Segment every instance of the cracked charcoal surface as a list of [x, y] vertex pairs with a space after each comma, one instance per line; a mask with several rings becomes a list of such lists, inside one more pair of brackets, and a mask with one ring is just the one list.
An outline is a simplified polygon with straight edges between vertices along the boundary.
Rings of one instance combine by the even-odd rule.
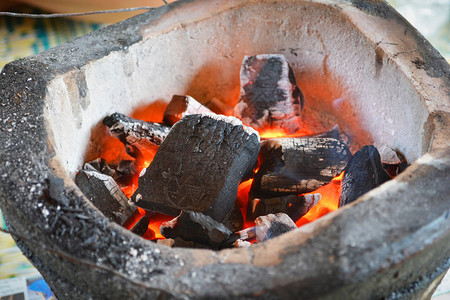
[[254, 196], [266, 198], [284, 193], [299, 194], [313, 191], [325, 184], [330, 182], [333, 178], [341, 173], [350, 158], [351, 154], [346, 144], [338, 140], [330, 138], [280, 138], [264, 140], [261, 144], [261, 156], [262, 160], [260, 168], [256, 175], [252, 187], [252, 192]]
[[139, 187], [132, 198], [136, 199], [137, 194], [143, 196], [136, 204], [142, 208], [176, 216], [183, 210], [190, 210], [204, 213], [219, 221], [224, 220], [231, 211], [236, 198], [238, 185], [241, 179], [255, 165], [259, 150], [259, 137], [256, 132], [250, 134], [238, 123], [234, 124], [228, 120], [238, 121], [233, 118], [218, 120], [211, 116], [199, 115], [189, 115], [176, 123], [166, 139], [161, 145], [152, 163], [147, 169], [146, 173], [139, 179]]
[[161, 234], [167, 238], [180, 238], [186, 241], [190, 241], [206, 245], [214, 249], [230, 248], [237, 238], [238, 236], [232, 234], [234, 233], [223, 224], [216, 221], [208, 216], [198, 212], [183, 210], [179, 216], [168, 222], [162, 224], [161, 229]]
[[298, 87], [295, 80], [294, 74], [285, 57], [278, 54], [264, 54], [255, 56], [245, 57], [241, 67], [240, 78], [241, 76], [241, 93], [239, 101], [235, 108], [235, 115], [254, 128], [262, 128], [275, 126], [286, 129], [290, 132], [296, 132], [300, 127], [300, 117], [304, 101], [302, 92]]
[[103, 119], [103, 124], [109, 127], [111, 135], [117, 138], [126, 146], [127, 152], [129, 154], [137, 159], [150, 156], [151, 157], [158, 147], [167, 136], [170, 130], [169, 126], [162, 124], [147, 122], [129, 117], [119, 113], [115, 113]]
[[357, 198], [375, 188], [385, 182], [391, 179], [382, 166], [380, 155], [378, 151], [375, 147], [370, 145], [371, 146], [365, 146], [353, 155], [345, 169], [345, 173], [342, 181], [339, 208], [347, 204], [354, 202]]

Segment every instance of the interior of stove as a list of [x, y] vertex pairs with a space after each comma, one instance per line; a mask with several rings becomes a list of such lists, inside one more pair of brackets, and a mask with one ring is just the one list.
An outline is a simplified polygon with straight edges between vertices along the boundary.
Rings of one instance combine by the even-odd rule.
[[383, 144], [380, 154], [376, 147], [367, 145], [353, 153], [349, 150], [362, 141], [340, 131], [339, 124], [324, 132], [324, 125], [312, 115], [302, 116], [305, 102], [302, 90], [297, 84], [292, 68], [284, 56], [279, 54], [262, 54], [244, 57], [240, 71], [240, 97], [235, 107], [230, 107], [214, 98], [203, 105], [190, 96], [174, 95], [168, 104], [151, 105], [134, 113], [147, 121], [115, 113], [104, 118], [92, 133], [89, 150], [83, 169], [77, 172], [75, 181], [86, 197], [110, 220], [149, 240], [168, 246], [220, 249], [234, 247], [248, 247], [255, 242], [261, 242], [297, 228], [352, 202], [367, 192], [401, 173], [408, 164], [401, 152]]
[[[370, 43], [355, 32], [353, 28], [326, 6], [318, 4], [301, 6], [283, 3], [277, 11], [264, 4], [256, 4], [222, 12], [212, 20], [204, 19], [200, 29], [195, 21], [187, 21], [180, 30], [175, 28], [154, 36], [155, 25], [143, 30], [144, 36], [152, 39], [130, 46], [125, 52], [114, 52], [81, 68], [55, 78], [50, 84], [46, 113], [56, 152], [72, 179], [85, 163], [101, 157], [117, 166], [119, 159], [131, 159], [122, 143], [110, 136], [102, 122], [104, 118], [116, 112], [125, 114], [144, 121], [161, 122], [164, 110], [173, 95], [188, 95], [215, 112], [230, 115], [241, 94], [240, 71], [243, 57], [265, 53], [282, 54], [292, 67], [292, 72], [304, 96], [304, 106], [301, 116], [302, 135], [323, 133], [338, 125], [353, 154], [367, 144], [394, 150], [400, 155], [404, 163], [413, 162], [424, 152], [424, 126], [429, 112], [407, 79], [378, 47], [374, 50]], [[309, 222], [337, 208], [336, 199], [327, 204], [325, 199], [313, 210], [316, 216], [296, 220], [298, 226]], [[158, 228], [162, 222], [171, 220], [175, 214], [171, 217], [153, 216], [152, 233], [143, 234], [148, 237], [161, 238]], [[243, 182], [239, 192], [242, 213], [245, 214], [251, 182]], [[337, 179], [328, 193], [335, 199], [340, 192], [341, 179]], [[145, 212], [141, 209], [126, 223], [129, 229]], [[274, 128], [266, 128], [261, 137], [274, 137], [278, 134]], [[225, 36], [219, 34], [222, 28], [234, 28]], [[264, 24], [258, 21], [263, 15], [272, 21]], [[345, 46], [352, 42], [352, 54]], [[333, 26], [337, 21], [341, 26]]]

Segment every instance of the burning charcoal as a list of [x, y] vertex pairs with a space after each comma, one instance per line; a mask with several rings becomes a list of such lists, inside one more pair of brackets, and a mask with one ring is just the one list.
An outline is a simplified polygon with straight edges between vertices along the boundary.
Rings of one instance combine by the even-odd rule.
[[223, 224], [216, 221], [210, 217], [198, 212], [186, 211], [182, 211], [180, 215], [172, 220], [162, 224], [160, 230], [162, 235], [167, 238], [180, 238], [185, 241], [198, 243], [209, 246], [215, 249], [230, 248], [238, 236], [234, 234], [227, 228]]
[[227, 105], [222, 101], [218, 99], [213, 97], [205, 103], [204, 104], [206, 107], [215, 113], [230, 116], [228, 115], [232, 115], [234, 110], [233, 107]]
[[117, 184], [122, 188], [130, 187], [130, 186], [134, 185], [137, 179], [136, 180], [136, 175], [138, 171], [135, 160], [124, 160], [120, 161], [116, 168], [116, 172], [114, 177], [113, 177]]
[[386, 145], [382, 145], [378, 150], [379, 154], [380, 154], [381, 160], [383, 167], [386, 171], [391, 177], [395, 177], [402, 172], [409, 166], [406, 161], [406, 159], [403, 154], [400, 153], [400, 151], [392, 149]]
[[120, 140], [126, 147], [127, 153], [137, 159], [144, 157], [153, 157], [158, 147], [166, 137], [170, 131], [170, 127], [166, 125], [138, 120], [131, 118], [119, 113], [115, 113], [103, 119], [103, 124], [109, 127], [109, 130], [112, 135]]
[[321, 200], [321, 194], [309, 194], [304, 196], [300, 195], [289, 195], [272, 198], [264, 199], [258, 199], [258, 198], [250, 200], [249, 202], [247, 214], [247, 219], [253, 220], [257, 217], [280, 212], [285, 213], [295, 222], [308, 212], [309, 210]]
[[397, 153], [395, 150], [386, 145], [382, 145], [382, 146], [377, 148], [380, 158], [380, 159], [383, 164], [396, 165], [401, 163], [402, 162]]
[[246, 56], [243, 61], [240, 73], [241, 89], [241, 93], [239, 101], [235, 107], [235, 115], [245, 123], [257, 129], [271, 127], [283, 128], [292, 133], [300, 129], [300, 118], [304, 100], [302, 92], [297, 86], [293, 71], [283, 55], [275, 54], [264, 54], [255, 56]]
[[171, 126], [177, 122], [182, 118], [187, 115], [197, 114], [212, 113], [212, 111], [198, 102], [193, 98], [189, 96], [174, 95], [171, 101], [168, 105], [164, 113], [163, 122]]
[[251, 242], [245, 241], [239, 239], [237, 240], [233, 243], [233, 247], [240, 248], [247, 248], [251, 246], [253, 244], [249, 243]]
[[256, 239], [256, 241], [261, 242], [271, 238], [273, 238], [291, 230], [297, 229], [297, 227], [293, 220], [285, 213], [278, 213], [276, 214], [270, 214], [256, 218], [254, 227], [247, 228], [236, 233], [239, 236], [238, 241], [252, 241]]
[[256, 226], [251, 227], [247, 228], [237, 232], [235, 233], [239, 235], [238, 240], [243, 241], [252, 241], [256, 240]]
[[234, 232], [238, 231], [242, 229], [244, 225], [244, 219], [241, 211], [237, 204], [235, 204], [233, 209], [230, 214], [223, 223], [227, 228]]
[[255, 176], [252, 187], [251, 192], [254, 197], [263, 198], [278, 197], [279, 193], [300, 194], [313, 191], [330, 182], [333, 178], [341, 173], [350, 158], [351, 154], [346, 144], [335, 139], [331, 138], [278, 138], [262, 141], [261, 144], [261, 165], [258, 172]]
[[348, 163], [344, 171], [344, 175], [341, 186], [342, 186], [341, 191], [339, 207], [341, 207], [354, 201], [359, 197], [369, 191], [387, 181], [391, 179], [389, 175], [385, 171], [382, 166], [379, 153], [375, 147], [370, 145], [371, 146], [365, 146], [355, 153]]
[[137, 171], [137, 168], [134, 160], [121, 160], [117, 166], [116, 170], [119, 175], [117, 176], [130, 175], [135, 175]]
[[127, 219], [131, 216], [136, 209], [136, 207], [128, 202], [128, 199], [111, 176], [102, 174], [96, 171], [82, 170], [76, 176], [76, 182], [79, 188], [92, 203], [96, 207], [109, 219], [121, 225], [123, 225]]
[[148, 230], [148, 226], [150, 222], [150, 217], [148, 216], [143, 216], [142, 218], [138, 220], [138, 222], [129, 230], [132, 232], [136, 234], [136, 235], [143, 236], [146, 232]]
[[86, 170], [97, 171], [103, 174], [113, 177], [115, 176], [115, 170], [110, 167], [105, 160], [101, 158], [98, 158], [94, 160], [85, 164], [83, 169]]
[[259, 149], [259, 134], [251, 128], [242, 125], [240, 121], [235, 118], [209, 114], [211, 115], [188, 115], [174, 125], [169, 135], [161, 145], [151, 164], [143, 176], [139, 177], [139, 186], [133, 197], [139, 207], [169, 215], [178, 215], [181, 210], [190, 210], [204, 213], [221, 222], [228, 216], [235, 202], [239, 182], [246, 173], [251, 172], [257, 160]]
[[276, 237], [282, 234], [292, 230], [297, 229], [297, 226], [289, 216], [283, 213], [278, 213], [276, 214], [270, 214], [265, 216], [261, 216], [255, 219], [256, 235], [256, 240], [259, 242], [265, 241], [272, 238]]

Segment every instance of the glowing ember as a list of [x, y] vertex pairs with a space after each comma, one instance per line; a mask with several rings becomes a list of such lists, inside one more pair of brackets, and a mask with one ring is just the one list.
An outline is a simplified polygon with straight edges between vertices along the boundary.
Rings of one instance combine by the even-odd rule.
[[[310, 211], [295, 223], [298, 227], [313, 221], [322, 216], [337, 209], [339, 204], [339, 199], [343, 174], [335, 178], [328, 184], [308, 194], [320, 193], [322, 198]], [[163, 222], [173, 219], [173, 217], [161, 214], [157, 214], [146, 212], [142, 209], [138, 209], [123, 226], [130, 230], [137, 221], [145, 215], [150, 215], [149, 230], [145, 233], [143, 237], [150, 240], [157, 239], [164, 239], [160, 232], [160, 227]], [[109, 137], [104, 137], [108, 142], [103, 144], [102, 151], [99, 156], [105, 158], [108, 163], [115, 163], [124, 158], [123, 144], [116, 140]], [[165, 103], [157, 102], [132, 114], [132, 117], [146, 121], [153, 122], [161, 122], [166, 105]], [[236, 202], [241, 211], [244, 218], [244, 228], [249, 228], [256, 224], [252, 221], [247, 221], [246, 218], [249, 193], [253, 178], [240, 184], [238, 188], [238, 193]], [[288, 134], [281, 128], [266, 128], [259, 131], [261, 138], [300, 137], [313, 134], [315, 133], [307, 128], [303, 128], [292, 134]], [[138, 186], [138, 175], [133, 180], [131, 185], [121, 188], [128, 197], [132, 197]], [[138, 174], [150, 165], [153, 159], [153, 157], [145, 157], [139, 166], [137, 166]]]
[[341, 190], [341, 183], [344, 173], [343, 171], [339, 176], [335, 177], [329, 184], [325, 185], [314, 191], [307, 194], [321, 193], [322, 198], [316, 205], [309, 210], [309, 212], [297, 221], [296, 224], [299, 227], [315, 220], [329, 213], [338, 209], [339, 203], [339, 198]]
[[266, 128], [268, 129], [263, 129], [259, 131], [260, 137], [264, 139], [272, 138], [289, 137], [300, 137], [313, 134], [313, 132], [307, 128], [303, 128], [291, 134], [289, 134], [282, 128]]

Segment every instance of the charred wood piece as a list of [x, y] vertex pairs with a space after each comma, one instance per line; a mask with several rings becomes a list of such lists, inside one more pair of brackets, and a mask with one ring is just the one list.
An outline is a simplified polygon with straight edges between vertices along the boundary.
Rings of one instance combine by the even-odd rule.
[[245, 123], [257, 129], [261, 129], [271, 127], [283, 128], [289, 132], [292, 133], [300, 129], [301, 112], [303, 107], [303, 95], [296, 83], [293, 71], [286, 59], [283, 55], [275, 54], [262, 54], [254, 56], [246, 56], [242, 63], [240, 74], [241, 88], [241, 92], [239, 101], [235, 107], [235, 115]]
[[137, 184], [136, 178], [138, 170], [138, 169], [137, 165], [136, 167], [137, 161], [133, 160], [123, 160], [121, 161], [120, 161], [116, 168], [116, 172], [114, 178], [114, 179], [118, 185], [122, 188], [129, 187], [135, 184], [135, 181]]
[[130, 229], [130, 231], [137, 235], [141, 236], [141, 237], [147, 232], [149, 223], [150, 223], [150, 217], [148, 216], [143, 216], [142, 218], [138, 220], [134, 226]]
[[249, 202], [247, 214], [247, 219], [252, 220], [260, 216], [277, 213], [285, 213], [295, 222], [308, 212], [309, 210], [321, 200], [321, 194], [315, 193], [317, 194], [299, 195], [289, 195], [265, 199], [251, 199]]
[[300, 194], [311, 192], [328, 183], [336, 176], [342, 172], [351, 156], [350, 151], [345, 143], [332, 138], [279, 138], [262, 141], [260, 150], [261, 165], [252, 184], [251, 193], [255, 198], [265, 198], [278, 197], [280, 193], [291, 194]]
[[238, 238], [238, 243], [242, 241], [253, 241], [256, 239], [257, 242], [262, 242], [275, 237], [292, 230], [297, 229], [297, 227], [293, 220], [285, 213], [279, 213], [275, 214], [270, 214], [263, 216], [261, 216], [255, 219], [255, 226], [237, 232]]
[[174, 238], [172, 239], [180, 238], [185, 241], [198, 243], [209, 246], [214, 249], [230, 248], [236, 240], [237, 236], [223, 224], [216, 221], [208, 216], [198, 212], [187, 211], [183, 211], [180, 215], [172, 220], [164, 223], [161, 226], [160, 231], [163, 236], [167, 238]]
[[204, 213], [221, 222], [226, 218], [232, 209], [236, 199], [238, 185], [244, 175], [252, 170], [257, 160], [259, 149], [259, 134], [251, 128], [242, 125], [236, 118], [210, 114], [212, 115], [188, 115], [174, 125], [169, 135], [161, 145], [151, 164], [147, 169], [144, 175], [139, 178], [139, 186], [133, 198], [137, 205], [145, 209], [175, 216], [179, 214], [181, 210], [190, 210]]
[[197, 101], [193, 98], [189, 96], [174, 95], [171, 100], [166, 109], [163, 118], [163, 122], [171, 126], [187, 115], [197, 114], [212, 113], [212, 111]]
[[126, 150], [128, 154], [137, 159], [148, 157], [153, 157], [158, 147], [166, 137], [170, 131], [170, 127], [166, 125], [157, 123], [147, 122], [140, 120], [134, 119], [119, 113], [115, 113], [103, 119], [103, 124], [107, 126], [112, 136], [116, 137], [118, 139], [126, 146]]
[[341, 190], [339, 208], [354, 201], [362, 195], [385, 182], [391, 179], [382, 166], [379, 153], [374, 146], [369, 145], [363, 147], [353, 155], [345, 169], [343, 179], [341, 185]]
[[114, 167], [113, 166], [109, 166], [105, 160], [101, 158], [89, 162], [84, 165], [83, 169], [89, 171], [97, 171], [105, 175], [111, 176], [121, 188], [129, 186], [133, 184], [134, 177], [135, 177], [138, 170], [136, 165], [136, 161], [132, 160], [124, 160], [120, 161], [118, 165]]
[[393, 165], [397, 165], [401, 163], [402, 161], [397, 153], [397, 151], [386, 145], [380, 145], [382, 146], [376, 148], [379, 154], [381, 162], [384, 164]]
[[82, 170], [76, 174], [76, 183], [80, 189], [96, 208], [100, 210], [107, 218], [121, 225], [123, 225], [136, 209], [134, 205], [130, 203], [128, 199], [111, 176], [105, 175], [96, 171]]
[[233, 247], [240, 248], [247, 248], [251, 246], [253, 244], [250, 242], [239, 239], [237, 240], [233, 243]]
[[380, 155], [382, 164], [387, 173], [392, 177], [396, 176], [405, 170], [409, 165], [406, 160], [404, 156], [399, 150], [395, 150], [391, 148], [386, 145], [383, 145], [377, 149]]
[[114, 178], [115, 176], [116, 171], [108, 165], [108, 163], [102, 158], [98, 158], [85, 164], [83, 168], [84, 170], [97, 171], [103, 174], [110, 176]]
[[225, 104], [224, 102], [214, 97], [213, 97], [204, 103], [205, 106], [213, 112], [217, 114], [221, 114], [226, 115], [228, 116], [233, 114], [234, 108]]

